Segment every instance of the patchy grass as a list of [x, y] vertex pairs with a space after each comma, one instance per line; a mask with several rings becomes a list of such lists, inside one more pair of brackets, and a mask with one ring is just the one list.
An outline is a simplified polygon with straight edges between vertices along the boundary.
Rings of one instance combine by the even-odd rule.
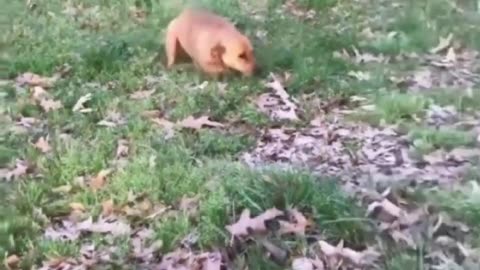
[[[0, 80], [12, 79], [27, 71], [49, 77], [67, 64], [71, 71], [47, 92], [63, 103], [63, 109], [45, 112], [32, 102], [29, 88], [0, 84], [0, 109], [0, 168], [12, 167], [18, 158], [30, 162], [34, 170], [12, 184], [0, 182], [0, 255], [6, 257], [13, 254], [22, 255], [21, 269], [29, 269], [50, 257], [78, 256], [83, 239], [101, 246], [118, 245], [117, 259], [128, 257], [131, 248], [125, 238], [111, 240], [95, 234], [73, 242], [61, 242], [44, 239], [44, 230], [49, 224], [72, 213], [72, 203], [82, 204], [86, 216], [99, 217], [104, 202], [111, 199], [118, 208], [146, 206], [172, 208], [175, 214], [150, 218], [140, 215], [128, 216], [133, 225], [146, 225], [154, 230], [154, 240], [162, 241], [161, 252], [168, 252], [178, 248], [189, 235], [196, 234], [195, 249], [208, 250], [229, 245], [230, 237], [224, 226], [235, 222], [243, 209], [249, 208], [254, 216], [270, 208], [287, 209], [295, 206], [312, 219], [324, 239], [336, 242], [343, 240], [349, 246], [362, 246], [374, 240], [368, 219], [364, 218], [365, 210], [360, 208], [340, 190], [334, 180], [299, 171], [253, 170], [238, 162], [238, 157], [254, 145], [255, 139], [251, 130], [267, 128], [272, 124], [265, 115], [258, 112], [252, 102], [257, 95], [264, 92], [264, 80], [270, 72], [292, 74], [287, 91], [294, 96], [313, 94], [325, 100], [364, 94], [376, 104], [375, 119], [395, 123], [419, 118], [431, 100], [443, 104], [453, 104], [463, 111], [478, 109], [478, 91], [459, 96], [448, 94], [431, 97], [384, 90], [393, 89], [383, 64], [364, 65], [336, 57], [334, 53], [344, 48], [393, 55], [403, 52], [423, 52], [435, 45], [440, 37], [459, 27], [458, 37], [473, 46], [480, 46], [480, 31], [466, 26], [477, 20], [471, 14], [460, 24], [454, 24], [460, 16], [442, 3], [431, 1], [412, 1], [392, 8], [363, 6], [328, 0], [299, 0], [299, 7], [316, 9], [319, 14], [316, 23], [281, 10], [282, 1], [248, 2], [260, 16], [252, 16], [248, 7], [237, 1], [204, 0], [200, 3], [230, 18], [252, 38], [262, 73], [254, 78], [229, 77], [224, 83], [208, 79], [186, 65], [167, 71], [163, 65], [163, 37], [166, 25], [183, 7], [183, 1], [159, 1], [147, 6], [149, 16], [137, 18], [130, 12], [136, 1], [131, 0], [114, 2], [80, 1], [67, 2], [58, 0], [28, 1], [31, 6], [15, 1], [1, 0], [2, 43]], [[172, 122], [191, 116], [207, 115], [229, 127], [224, 129], [176, 130], [173, 138], [166, 138], [164, 130], [142, 114], [155, 109]], [[411, 131], [412, 139], [429, 149], [443, 147], [448, 149], [473, 145], [475, 139], [465, 132], [431, 130], [422, 128]], [[279, 266], [264, 258], [262, 249], [251, 245], [235, 259], [237, 264], [257, 269], [275, 269]], [[89, 178], [110, 167], [116, 167], [101, 189], [95, 192], [81, 184], [81, 179]], [[468, 220], [474, 222], [479, 218], [474, 204], [448, 197], [453, 200], [449, 210], [468, 213]], [[184, 197], [199, 197], [197, 216], [182, 212], [179, 206]], [[71, 111], [78, 100], [89, 93], [93, 96], [85, 105], [93, 111], [85, 113]], [[353, 80], [346, 75], [352, 70], [366, 70], [373, 75], [366, 81]], [[23, 132], [15, 122], [26, 117], [35, 117], [39, 122]], [[47, 137], [52, 150], [43, 154], [33, 144], [41, 137]], [[367, 40], [360, 32], [367, 26], [384, 33], [374, 40]], [[301, 255], [305, 239], [292, 239], [288, 250]], [[392, 258], [390, 269], [412, 264], [409, 257]], [[129, 153], [123, 158], [117, 157], [118, 144], [122, 139], [128, 141]], [[154, 90], [147, 99], [135, 100], [130, 97], [132, 93], [145, 89]], [[106, 119], [121, 122], [112, 126], [98, 126], [99, 122]], [[365, 25], [356, 23], [370, 16], [370, 12], [380, 13]], [[390, 31], [399, 32], [393, 39], [387, 36]], [[380, 25], [385, 17], [392, 18]]]
[[434, 150], [434, 149], [443, 148], [447, 150], [451, 150], [457, 147], [473, 147], [476, 143], [476, 139], [474, 135], [468, 132], [446, 129], [424, 128], [410, 130], [409, 136], [413, 142], [414, 146], [422, 152], [426, 152]]

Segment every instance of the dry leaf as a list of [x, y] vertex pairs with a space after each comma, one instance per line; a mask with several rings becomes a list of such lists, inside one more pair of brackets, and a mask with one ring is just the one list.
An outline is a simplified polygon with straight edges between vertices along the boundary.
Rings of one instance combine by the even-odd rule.
[[25, 161], [19, 160], [17, 158], [14, 169], [4, 169], [0, 170], [0, 179], [5, 179], [9, 181], [12, 180], [17, 179], [27, 174], [29, 168], [28, 164]]
[[40, 100], [49, 96], [49, 94], [44, 88], [39, 86], [36, 86], [31, 89], [32, 93], [32, 96], [34, 100], [40, 101]]
[[43, 77], [39, 75], [29, 72], [27, 72], [20, 75], [16, 78], [16, 83], [20, 86], [28, 85], [29, 86], [38, 86], [46, 88], [51, 87], [52, 87], [55, 82], [61, 77], [57, 74], [52, 77]]
[[430, 53], [434, 54], [438, 53], [443, 50], [450, 46], [451, 42], [453, 38], [453, 34], [452, 33], [448, 33], [450, 34], [445, 38], [441, 37], [439, 39], [439, 43], [434, 48], [430, 49]]
[[57, 193], [68, 193], [72, 190], [72, 186], [70, 185], [62, 185], [64, 186], [59, 186], [52, 189], [52, 192]]
[[110, 217], [104, 217], [106, 218], [100, 217], [95, 223], [90, 216], [90, 218], [78, 224], [77, 225], [78, 230], [82, 231], [86, 231], [98, 233], [107, 233], [111, 234], [115, 236], [129, 235], [131, 231], [130, 225], [116, 218]]
[[184, 128], [199, 129], [200, 129], [204, 126], [217, 127], [224, 127], [224, 125], [218, 122], [210, 121], [208, 116], [202, 116], [198, 118], [194, 118], [193, 116], [190, 116], [186, 118], [176, 124]]
[[150, 120], [160, 126], [164, 128], [165, 132], [165, 136], [164, 137], [165, 139], [169, 139], [173, 137], [175, 132], [174, 128], [175, 126], [175, 124], [165, 119], [161, 118], [154, 118]]
[[450, 47], [445, 57], [444, 61], [452, 63], [455, 63], [457, 61], [457, 57], [455, 51], [453, 47]]
[[86, 210], [85, 206], [81, 203], [75, 202], [73, 202], [69, 204], [69, 207], [74, 211], [79, 211], [84, 212]]
[[21, 258], [16, 255], [11, 255], [7, 257], [4, 262], [5, 267], [10, 270], [11, 269], [17, 269], [17, 268], [19, 265], [21, 260], [19, 259]]
[[114, 210], [114, 203], [112, 199], [110, 199], [103, 202], [102, 203], [102, 216], [106, 217], [112, 214]]
[[280, 226], [279, 233], [281, 234], [285, 234], [292, 233], [300, 235], [304, 235], [305, 233], [306, 228], [310, 225], [310, 222], [306, 219], [302, 213], [301, 213], [296, 209], [292, 209], [288, 211], [290, 217], [290, 220], [294, 222], [288, 222], [281, 220], [279, 222]]
[[59, 109], [63, 108], [63, 103], [62, 105], [61, 101], [56, 101], [50, 98], [43, 98], [45, 99], [41, 99], [39, 102], [40, 107], [46, 112], [54, 111]]
[[328, 257], [340, 257], [349, 261], [357, 266], [371, 265], [380, 257], [380, 253], [376, 252], [374, 249], [369, 248], [361, 252], [348, 248], [343, 248], [343, 240], [336, 246], [331, 245], [324, 241], [319, 241], [320, 248], [324, 254]]
[[283, 214], [283, 212], [275, 208], [272, 208], [267, 210], [263, 213], [253, 218], [250, 217], [250, 209], [245, 209], [241, 214], [239, 220], [235, 223], [231, 225], [227, 225], [226, 228], [233, 236], [244, 236], [248, 235], [250, 229], [254, 233], [262, 232], [266, 230], [265, 223], [267, 221], [275, 218]]
[[292, 270], [313, 270], [315, 269], [313, 264], [311, 260], [307, 258], [303, 257], [301, 258], [295, 258], [292, 262]]
[[391, 202], [387, 199], [383, 199], [381, 202], [377, 202], [377, 201], [372, 203], [368, 206], [367, 213], [368, 216], [373, 215], [379, 220], [386, 222], [391, 222], [396, 219], [400, 218], [401, 216], [405, 214], [403, 210]]
[[34, 145], [37, 149], [39, 149], [42, 153], [46, 153], [50, 151], [51, 149], [51, 148], [48, 142], [44, 137], [40, 137]]
[[92, 109], [91, 108], [87, 108], [85, 107], [85, 103], [91, 100], [93, 94], [89, 93], [88, 94], [81, 96], [77, 101], [72, 110], [73, 112], [88, 113], [92, 111]]
[[285, 120], [296, 121], [300, 119], [297, 114], [298, 108], [296, 103], [297, 101], [290, 96], [283, 85], [278, 77], [271, 73], [270, 76], [273, 80], [265, 84], [267, 87], [273, 90], [273, 93], [266, 93], [259, 96], [256, 102], [256, 104], [260, 111], [269, 115], [272, 120]]
[[104, 169], [106, 170], [101, 170], [96, 176], [92, 178], [90, 182], [90, 186], [94, 191], [102, 188], [106, 183], [106, 177], [113, 171], [109, 169]]
[[128, 140], [122, 139], [117, 142], [116, 156], [115, 154], [116, 159], [127, 156], [129, 151], [129, 144]]
[[129, 97], [134, 100], [139, 100], [148, 98], [156, 91], [154, 88], [153, 90], [149, 90], [137, 91], [131, 94], [130, 95]]
[[209, 253], [200, 254], [196, 259], [202, 262], [202, 270], [221, 270], [222, 268], [222, 256], [220, 252], [207, 252]]
[[348, 75], [353, 77], [360, 81], [365, 81], [370, 80], [371, 76], [370, 77], [370, 73], [362, 71], [350, 71], [349, 70]]

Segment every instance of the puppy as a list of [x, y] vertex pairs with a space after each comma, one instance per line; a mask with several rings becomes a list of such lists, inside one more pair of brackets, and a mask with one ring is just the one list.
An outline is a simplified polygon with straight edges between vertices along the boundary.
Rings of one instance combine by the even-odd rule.
[[179, 16], [172, 20], [167, 27], [165, 45], [167, 60], [167, 68], [171, 68], [174, 65], [176, 60], [182, 53], [186, 53], [193, 61], [196, 67], [202, 70], [206, 73], [215, 77], [229, 72], [230, 69], [236, 70], [246, 76], [251, 76], [255, 69], [255, 59], [252, 46], [248, 38], [242, 34], [225, 18], [212, 13], [208, 11], [188, 8], [182, 12]]

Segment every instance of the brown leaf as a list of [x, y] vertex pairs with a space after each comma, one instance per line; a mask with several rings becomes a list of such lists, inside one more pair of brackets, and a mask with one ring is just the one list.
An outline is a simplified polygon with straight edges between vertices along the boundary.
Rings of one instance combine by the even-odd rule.
[[245, 236], [249, 234], [249, 230], [252, 230], [253, 233], [258, 233], [263, 232], [267, 230], [265, 223], [267, 221], [275, 218], [283, 214], [283, 212], [275, 208], [272, 208], [267, 210], [263, 213], [254, 218], [250, 217], [250, 209], [245, 209], [240, 216], [239, 220], [235, 223], [231, 225], [227, 225], [226, 228], [233, 236]]
[[137, 91], [131, 94], [130, 95], [129, 97], [134, 100], [138, 100], [145, 99], [149, 98], [155, 91], [155, 89], [151, 90], [149, 90]]
[[117, 146], [115, 158], [118, 159], [122, 157], [124, 157], [128, 155], [129, 151], [129, 144], [128, 140], [122, 139], [117, 142]]
[[112, 199], [110, 199], [103, 202], [102, 203], [102, 216], [106, 217], [112, 214], [114, 210], [114, 203]]
[[34, 145], [37, 149], [39, 149], [42, 153], [46, 153], [51, 151], [51, 148], [49, 144], [47, 139], [43, 137], [40, 137]]
[[324, 254], [328, 257], [340, 257], [347, 260], [357, 266], [368, 265], [372, 265], [379, 257], [381, 254], [371, 248], [367, 248], [366, 250], [360, 252], [349, 248], [344, 248], [342, 240], [336, 247], [324, 241], [319, 241], [320, 248]]
[[299, 120], [297, 113], [298, 108], [297, 101], [290, 96], [283, 85], [278, 77], [272, 73], [270, 76], [273, 80], [265, 84], [267, 87], [273, 90], [272, 93], [265, 93], [259, 96], [255, 102], [257, 106], [260, 111], [266, 114], [273, 120], [288, 120], [295, 121]]
[[202, 268], [200, 269], [205, 270], [218, 270], [222, 269], [222, 257], [220, 252], [209, 252], [202, 254], [198, 255], [196, 259], [201, 261]]
[[90, 183], [90, 187], [95, 191], [102, 188], [106, 183], [106, 179], [109, 174], [111, 174], [112, 170], [108, 169], [104, 169], [106, 170], [101, 170], [96, 176], [91, 179]]
[[46, 88], [52, 87], [55, 82], [61, 77], [57, 74], [51, 77], [45, 77], [29, 72], [27, 72], [20, 75], [16, 78], [16, 83], [21, 86], [27, 85], [30, 86], [38, 86]]
[[28, 164], [24, 161], [20, 160], [16, 160], [15, 167], [12, 169], [4, 169], [0, 170], [0, 179], [5, 178], [3, 179], [10, 180], [17, 179], [26, 175], [29, 169], [29, 168]]
[[281, 220], [279, 222], [280, 226], [279, 233], [281, 234], [285, 234], [292, 233], [300, 235], [304, 235], [305, 233], [306, 228], [310, 225], [310, 223], [305, 217], [305, 216], [296, 209], [292, 209], [288, 211], [290, 218], [294, 222], [288, 222]]
[[381, 221], [390, 222], [401, 217], [401, 216], [405, 214], [403, 210], [391, 202], [387, 199], [384, 199], [380, 202], [374, 202], [369, 205], [367, 211], [367, 215], [372, 215], [374, 216]]
[[43, 98], [45, 99], [41, 99], [39, 102], [40, 107], [46, 112], [54, 111], [59, 109], [63, 108], [63, 105], [61, 101], [57, 101], [50, 98]]
[[77, 225], [77, 229], [81, 231], [86, 231], [98, 233], [106, 233], [111, 234], [115, 236], [129, 235], [131, 233], [131, 229], [130, 225], [119, 219], [111, 217], [107, 217], [105, 218], [101, 217], [94, 223], [91, 217], [90, 218], [78, 224]]
[[32, 96], [34, 100], [40, 101], [40, 100], [49, 96], [49, 94], [44, 88], [39, 86], [34, 86], [36, 87], [33, 87], [31, 91], [32, 91]]
[[200, 129], [204, 126], [217, 127], [224, 127], [224, 125], [218, 122], [210, 121], [208, 116], [202, 116], [198, 118], [194, 118], [193, 116], [190, 116], [186, 118], [176, 124], [184, 128], [196, 129]]
[[9, 270], [12, 269], [17, 269], [19, 265], [21, 260], [19, 259], [21, 258], [16, 255], [11, 255], [7, 257], [4, 262], [5, 267]]
[[171, 138], [174, 136], [175, 130], [174, 131], [175, 124], [165, 119], [161, 118], [153, 118], [150, 120], [161, 127], [163, 127], [165, 131], [165, 137], [163, 138], [167, 139]]

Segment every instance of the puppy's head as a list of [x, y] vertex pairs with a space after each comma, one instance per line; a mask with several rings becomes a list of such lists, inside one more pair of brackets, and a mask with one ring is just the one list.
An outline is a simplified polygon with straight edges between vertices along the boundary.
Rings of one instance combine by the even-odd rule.
[[236, 70], [240, 72], [246, 76], [251, 76], [255, 69], [256, 64], [254, 55], [253, 51], [253, 47], [247, 37], [237, 32], [233, 33], [232, 32], [222, 35], [220, 43], [212, 49], [212, 55], [215, 55], [220, 58], [224, 65], [232, 69]]

